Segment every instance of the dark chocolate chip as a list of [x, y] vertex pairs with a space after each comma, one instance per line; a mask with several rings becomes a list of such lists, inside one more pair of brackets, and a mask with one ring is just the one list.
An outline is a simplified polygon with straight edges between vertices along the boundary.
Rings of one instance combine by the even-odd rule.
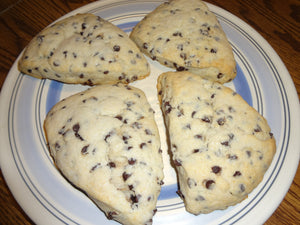
[[128, 161], [129, 166], [130, 165], [134, 165], [136, 163], [136, 159], [130, 158]]
[[148, 49], [148, 44], [147, 43], [143, 43], [143, 47], [144, 49]]
[[217, 76], [218, 79], [221, 79], [224, 75], [225, 74], [219, 73]]
[[191, 115], [192, 119], [196, 113], [196, 111], [193, 111]]
[[217, 121], [217, 123], [221, 126], [223, 126], [225, 124], [226, 120], [224, 117], [223, 118], [219, 118]]
[[142, 143], [138, 146], [142, 149], [147, 145], [146, 143]]
[[204, 181], [205, 185], [206, 188], [211, 190], [212, 188], [213, 190], [213, 185], [214, 187], [215, 181], [213, 180], [206, 180]]
[[210, 123], [211, 121], [209, 117], [206, 116], [201, 119], [203, 122]]
[[228, 154], [227, 157], [228, 159], [233, 160], [237, 160], [238, 158], [238, 156], [236, 155], [232, 155]]
[[200, 139], [202, 140], [203, 138], [203, 136], [199, 134], [193, 136], [195, 137], [193, 138]]
[[125, 181], [133, 174], [129, 174], [125, 172], [123, 172], [122, 176], [124, 181]]
[[98, 167], [102, 164], [98, 163], [92, 167], [89, 172], [91, 173], [98, 168]]
[[229, 142], [227, 141], [223, 141], [225, 142], [221, 142], [221, 145], [228, 146], [229, 146]]
[[214, 166], [211, 168], [213, 173], [217, 174], [221, 172], [222, 168], [218, 166]]
[[113, 220], [114, 218], [114, 216], [119, 215], [114, 211], [110, 211], [109, 213], [108, 211], [107, 217], [109, 220]]
[[113, 45], [113, 50], [117, 52], [120, 51], [120, 46], [119, 45], [115, 45], [114, 47]]
[[115, 168], [116, 166], [117, 165], [113, 162], [109, 162], [108, 165], [110, 168]]
[[140, 194], [136, 195], [135, 194], [131, 194], [130, 199], [134, 205], [134, 203], [138, 203], [141, 196]]
[[88, 149], [89, 145], [84, 146], [81, 150], [81, 154], [84, 155], [88, 154]]
[[241, 176], [241, 172], [239, 171], [235, 171], [235, 173], [233, 175], [234, 177], [239, 176]]

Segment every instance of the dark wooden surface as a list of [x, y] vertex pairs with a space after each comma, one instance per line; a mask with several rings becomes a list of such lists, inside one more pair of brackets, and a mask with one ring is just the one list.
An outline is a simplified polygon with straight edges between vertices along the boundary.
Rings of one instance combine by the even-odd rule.
[[[293, 80], [297, 90], [298, 98], [300, 95], [300, 0], [208, 0], [207, 1], [228, 11], [235, 15], [250, 25], [266, 39], [278, 54], [286, 66]], [[47, 25], [65, 14], [77, 8], [94, 1], [92, 0], [0, 0], [0, 87], [1, 89], [10, 68], [17, 57], [23, 49], [34, 36]], [[266, 221], [265, 225], [284, 224], [300, 224], [300, 200], [299, 196], [300, 190], [300, 170], [298, 166], [297, 173], [291, 186], [286, 196], [280, 205], [270, 218]], [[1, 172], [0, 174], [0, 224], [26, 224], [24, 225], [35, 224], [31, 220], [23, 211], [18, 204], [9, 190]]]

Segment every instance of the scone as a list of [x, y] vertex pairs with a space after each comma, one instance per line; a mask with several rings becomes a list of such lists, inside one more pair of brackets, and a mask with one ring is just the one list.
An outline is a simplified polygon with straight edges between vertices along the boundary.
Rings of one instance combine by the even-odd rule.
[[153, 11], [144, 17], [134, 28], [129, 37], [140, 47], [141, 51], [153, 59], [168, 67], [175, 68], [179, 71], [189, 71], [193, 73], [198, 74], [205, 78], [222, 83], [228, 82], [235, 78], [236, 74], [236, 63], [234, 58], [232, 49], [223, 30], [216, 17], [208, 8], [205, 3], [200, 0], [171, 0], [162, 4]]
[[154, 120], [154, 113], [141, 90], [122, 84], [106, 85], [94, 86], [87, 90], [69, 97], [56, 104], [49, 112], [45, 120], [44, 127], [50, 150], [56, 165], [65, 177], [77, 187], [85, 192], [105, 213], [108, 219], [112, 219], [128, 225], [152, 224], [152, 218], [156, 211], [156, 203], [163, 181], [163, 167], [158, 129]]
[[117, 27], [109, 22], [93, 14], [78, 14], [59, 21], [54, 24], [47, 27], [36, 36], [32, 40], [25, 49], [18, 65], [21, 72], [39, 78], [47, 78], [67, 83], [92, 85], [101, 84], [110, 84], [119, 82], [128, 83], [146, 77], [150, 71], [149, 66], [147, 61], [134, 42], [129, 38], [127, 34]]
[[221, 84], [207, 80], [188, 72], [167, 72], [158, 77], [158, 93], [169, 136], [173, 162], [177, 172], [180, 188], [179, 193], [183, 200], [187, 211], [194, 214], [208, 213], [214, 210], [223, 209], [241, 202], [261, 181], [272, 160], [276, 150], [275, 141], [266, 120], [239, 95], [229, 88]]

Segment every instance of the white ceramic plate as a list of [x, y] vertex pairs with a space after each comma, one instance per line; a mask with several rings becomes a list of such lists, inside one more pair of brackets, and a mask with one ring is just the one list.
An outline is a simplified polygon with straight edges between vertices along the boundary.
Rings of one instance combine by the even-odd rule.
[[[165, 141], [165, 132], [156, 94], [156, 78], [162, 72], [171, 70], [149, 59], [152, 71], [150, 77], [132, 84], [144, 90], [150, 103], [156, 112], [156, 119], [160, 130], [165, 168], [165, 183], [158, 201], [158, 211], [154, 218], [154, 224], [230, 224], [234, 223], [243, 224], [261, 224], [272, 214], [286, 194], [295, 174], [299, 159], [300, 140], [298, 133], [300, 125], [299, 101], [291, 78], [282, 62], [274, 51], [264, 39], [255, 31], [241, 20], [229, 13], [215, 6], [209, 4], [209, 8], [215, 13], [220, 22], [232, 45], [237, 64], [238, 75], [234, 81], [226, 85], [236, 90], [242, 97], [268, 120], [277, 142], [277, 151], [272, 163], [260, 185], [242, 203], [222, 211], [216, 211], [210, 214], [195, 216], [186, 212], [183, 203], [176, 193], [177, 188], [176, 177], [173, 169], [169, 164], [169, 158]], [[1, 128], [0, 132], [1, 154], [1, 168], [10, 189], [20, 205], [31, 218], [38, 224], [118, 224], [113, 221], [107, 220], [103, 213], [82, 193], [68, 183], [55, 168], [47, 148], [43, 131], [43, 122], [47, 112], [59, 100], [76, 92], [88, 88], [80, 85], [65, 85], [55, 81], [35, 79], [19, 72], [15, 63], [9, 73], [2, 90], [0, 110]], [[129, 33], [134, 25], [162, 2], [160, 1], [123, 1], [107, 0], [93, 3], [72, 12], [66, 16], [77, 13], [90, 12], [109, 20]]]

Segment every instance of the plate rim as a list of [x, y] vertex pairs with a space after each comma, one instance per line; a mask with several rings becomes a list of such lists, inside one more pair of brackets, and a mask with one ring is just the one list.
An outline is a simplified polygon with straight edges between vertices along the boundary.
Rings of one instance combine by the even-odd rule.
[[[251, 34], [257, 34], [253, 39], [260, 42], [264, 44], [264, 49], [266, 48], [268, 52], [272, 52], [271, 58], [280, 64], [276, 67], [285, 75], [279, 77], [282, 79], [282, 83], [287, 90], [286, 84], [288, 86], [287, 99], [291, 102], [298, 101], [297, 94], [293, 81], [287, 69], [282, 61], [278, 55], [268, 42], [255, 30], [249, 25], [242, 20], [226, 10], [214, 5], [207, 3], [208, 7], [214, 7], [226, 14], [226, 18], [229, 17], [233, 18], [233, 20], [243, 24], [249, 29]], [[2, 144], [4, 139], [5, 146], [10, 146], [7, 143], [7, 139], [2, 137], [7, 137], [8, 139], [8, 134], [6, 134], [7, 129], [5, 129], [5, 121], [1, 118], [7, 118], [8, 113], [4, 110], [8, 104], [4, 104], [9, 102], [11, 92], [9, 89], [16, 81], [18, 77], [11, 74], [15, 71], [18, 71], [17, 67], [17, 63], [23, 51], [22, 51], [17, 58], [13, 64], [6, 78], [1, 90], [0, 97], [0, 116], [1, 114], [0, 121], [1, 126], [0, 130], [1, 138], [0, 137]], [[4, 161], [4, 151], [2, 146], [0, 161], [0, 164], [4, 178], [7, 183], [10, 190], [13, 194], [20, 206], [22, 206], [24, 200], [20, 194], [16, 194], [13, 187], [17, 185], [9, 176], [9, 174], [6, 163], [2, 161]], [[53, 22], [53, 23], [63, 18], [79, 12], [85, 12], [90, 8], [104, 4], [104, 5], [108, 2], [128, 2], [125, 0], [105, 0], [101, 2], [93, 2], [72, 11], [66, 14]], [[298, 167], [299, 161], [299, 150], [298, 153], [298, 163], [294, 163], [292, 169], [293, 175], [292, 175], [288, 184], [286, 183], [286, 191], [282, 191], [287, 193], [296, 173]], [[299, 104], [296, 110], [290, 110], [291, 119], [300, 125], [299, 114], [300, 116], [300, 109]], [[295, 144], [295, 137], [292, 144], [299, 149], [300, 146], [300, 142], [297, 138]], [[276, 206], [273, 206], [272, 214], [281, 202], [285, 195], [284, 193], [281, 199]], [[23, 210], [32, 218], [33, 218], [30, 212], [22, 207]], [[140, 1], [141, 3], [146, 2], [163, 2], [159, 0], [149, 1]], [[291, 126], [291, 134], [294, 129], [292, 128], [296, 126]], [[3, 114], [7, 115], [6, 117], [3, 117]], [[280, 170], [277, 172], [280, 173]]]

